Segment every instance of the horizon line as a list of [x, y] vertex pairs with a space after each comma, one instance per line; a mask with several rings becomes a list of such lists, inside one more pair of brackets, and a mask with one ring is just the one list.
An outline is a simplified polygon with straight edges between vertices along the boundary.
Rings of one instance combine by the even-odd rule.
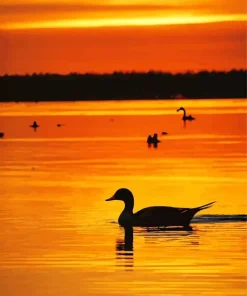
[[225, 72], [226, 73], [236, 71], [236, 72], [240, 72], [242, 71], [247, 72], [247, 67], [245, 68], [232, 68], [228, 70], [205, 69], [199, 70], [192, 70], [178, 71], [174, 72], [162, 70], [152, 70], [152, 69], [145, 71], [129, 70], [123, 71], [125, 70], [115, 70], [108, 72], [81, 72], [73, 71], [65, 73], [51, 72], [36, 72], [21, 74], [16, 73], [12, 74], [4, 73], [6, 74], [0, 74], [0, 77], [11, 76], [35, 76], [56, 75], [61, 76], [76, 75], [80, 76], [85, 75], [107, 75], [122, 74], [126, 75], [133, 74], [168, 74], [174, 75], [181, 74], [198, 74], [202, 72], [206, 72], [210, 73], [214, 72], [219, 73]]

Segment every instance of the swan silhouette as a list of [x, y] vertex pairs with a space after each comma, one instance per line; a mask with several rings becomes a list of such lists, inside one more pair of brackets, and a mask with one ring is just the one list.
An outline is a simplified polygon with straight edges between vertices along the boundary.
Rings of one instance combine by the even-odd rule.
[[178, 113], [181, 109], [184, 113], [184, 114], [182, 118], [182, 120], [187, 121], [185, 120], [191, 121], [196, 119], [190, 115], [188, 116], [187, 117], [185, 108], [181, 107], [178, 109], [177, 110]]
[[181, 226], [186, 229], [190, 228], [190, 222], [194, 215], [201, 210], [209, 208], [214, 202], [209, 203], [198, 207], [192, 208], [182, 208], [163, 206], [154, 206], [145, 208], [133, 214], [134, 203], [134, 199], [133, 195], [131, 191], [125, 188], [121, 188], [116, 191], [114, 195], [110, 198], [106, 199], [106, 201], [119, 200], [123, 201], [125, 204], [124, 210], [123, 210], [118, 219], [118, 224], [125, 227], [128, 226], [157, 227], [162, 226], [166, 227], [169, 226]]

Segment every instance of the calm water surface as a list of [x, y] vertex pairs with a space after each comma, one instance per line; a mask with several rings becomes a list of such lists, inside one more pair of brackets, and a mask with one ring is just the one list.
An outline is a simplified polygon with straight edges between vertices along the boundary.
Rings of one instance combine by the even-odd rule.
[[[0, 105], [0, 132], [5, 132], [5, 137], [0, 140], [0, 234], [2, 238], [0, 248], [0, 279], [1, 295], [37, 295], [78, 295], [246, 295], [246, 277], [247, 273], [246, 254], [247, 175], [246, 166], [246, 124], [247, 100], [225, 100], [168, 101], [25, 103], [5, 103]], [[121, 202], [105, 202], [120, 187], [130, 188], [135, 196], [135, 210], [152, 205], [163, 205], [193, 207], [216, 200], [215, 206], [200, 213], [192, 222], [193, 231], [163, 231], [152, 229], [135, 228], [132, 233], [120, 228], [116, 222], [123, 207]], [[158, 148], [148, 148], [146, 144], [147, 135], [157, 132], [161, 141]], [[197, 119], [184, 125], [180, 114], [175, 111], [182, 106]], [[40, 126], [36, 131], [29, 127], [35, 119]], [[164, 136], [160, 135], [164, 131], [169, 133]], [[59, 128], [56, 123], [65, 124]]]

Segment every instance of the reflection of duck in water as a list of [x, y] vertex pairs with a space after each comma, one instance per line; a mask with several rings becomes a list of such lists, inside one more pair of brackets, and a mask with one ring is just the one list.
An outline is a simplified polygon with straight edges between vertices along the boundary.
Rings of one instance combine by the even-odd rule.
[[190, 115], [188, 117], [186, 114], [186, 110], [182, 107], [181, 107], [178, 109], [177, 110], [178, 113], [181, 109], [184, 113], [184, 114], [182, 118], [183, 121], [188, 121], [186, 120], [191, 121], [196, 119]]
[[134, 204], [134, 198], [130, 190], [122, 188], [117, 190], [113, 196], [105, 201], [117, 200], [121, 200], [125, 203], [125, 207], [118, 219], [118, 223], [122, 226], [139, 226], [150, 227], [165, 226], [163, 227], [172, 226], [181, 226], [187, 229], [189, 228], [190, 222], [194, 215], [201, 210], [205, 209], [211, 206], [214, 202], [198, 207], [194, 208], [181, 208], [162, 206], [154, 206], [142, 209], [134, 214], [133, 212]]
[[125, 227], [124, 228], [124, 240], [117, 239], [116, 250], [121, 251], [133, 251], [133, 227], [131, 226], [127, 226]]
[[134, 261], [133, 242], [133, 227], [131, 226], [126, 226], [128, 227], [124, 227], [124, 239], [122, 238], [118, 238], [116, 241], [116, 252], [117, 266], [122, 266], [126, 268], [128, 270], [133, 268]]

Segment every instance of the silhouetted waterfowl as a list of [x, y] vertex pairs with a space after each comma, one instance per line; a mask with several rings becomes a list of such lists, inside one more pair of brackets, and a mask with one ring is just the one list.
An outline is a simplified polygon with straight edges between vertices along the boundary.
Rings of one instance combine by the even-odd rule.
[[185, 113], [184, 114], [182, 118], [182, 120], [186, 121], [187, 120], [191, 121], [196, 119], [190, 115], [188, 116], [186, 115], [186, 111], [183, 107], [179, 107], [181, 108], [177, 109], [177, 112], [181, 110]]
[[39, 126], [35, 120], [31, 126], [30, 124], [30, 127], [35, 128], [35, 129], [39, 127]]
[[157, 148], [158, 147], [158, 143], [162, 142], [158, 139], [158, 136], [156, 132], [153, 136], [152, 141], [152, 142], [154, 146], [154, 148]]
[[145, 208], [133, 214], [134, 203], [134, 199], [133, 195], [130, 190], [125, 188], [121, 188], [116, 191], [114, 195], [110, 198], [106, 199], [106, 201], [121, 200], [125, 203], [125, 207], [118, 219], [118, 223], [122, 226], [137, 226], [150, 227], [165, 226], [163, 227], [172, 226], [181, 226], [185, 228], [189, 228], [190, 222], [194, 215], [201, 210], [205, 209], [211, 206], [214, 202], [209, 203], [199, 207], [193, 208], [182, 208], [162, 206], [154, 206]]
[[35, 132], [36, 132], [36, 130], [39, 126], [35, 120], [31, 126], [30, 124], [31, 129], [32, 127]]
[[161, 142], [158, 138], [158, 134], [156, 132], [153, 136], [153, 137], [150, 135], [148, 136], [147, 141], [149, 147], [151, 147], [152, 143], [156, 149], [158, 147], [158, 143]]
[[154, 144], [158, 144], [156, 143], [162, 142], [158, 139], [158, 135], [156, 132], [153, 136], [152, 140]]
[[66, 124], [62, 124], [58, 123], [57, 126], [58, 127], [64, 126]]
[[160, 133], [163, 135], [167, 135], [169, 133], [165, 132]]
[[153, 142], [153, 139], [151, 135], [149, 135], [147, 139], [147, 142], [150, 146]]
[[4, 137], [4, 133], [0, 132], [0, 138]]

